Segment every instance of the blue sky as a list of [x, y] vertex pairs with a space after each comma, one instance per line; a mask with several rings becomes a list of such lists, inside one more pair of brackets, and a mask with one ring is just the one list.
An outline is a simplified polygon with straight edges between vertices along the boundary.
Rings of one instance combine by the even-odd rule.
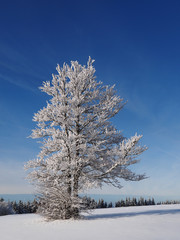
[[39, 151], [39, 146], [36, 141], [28, 138], [36, 124], [32, 122], [33, 114], [46, 105], [47, 96], [38, 89], [42, 82], [51, 79], [51, 74], [56, 72], [57, 62], [61, 65], [65, 62], [70, 63], [71, 60], [77, 60], [84, 65], [90, 56], [94, 59], [97, 79], [108, 85], [116, 84], [117, 92], [128, 102], [124, 109], [112, 120], [115, 125], [125, 136], [130, 137], [136, 133], [143, 134], [142, 145], [146, 145], [150, 148], [142, 156], [142, 161], [134, 167], [135, 172], [145, 173], [150, 177], [143, 181], [134, 183], [121, 181], [124, 187], [120, 190], [106, 187], [102, 189], [100, 193], [147, 195], [153, 196], [157, 195], [180, 199], [180, 140], [179, 136], [180, 130], [180, 43], [180, 1], [163, 1], [159, 0], [143, 1], [104, 1], [52, 1], [16, 1], [1, 1], [0, 16], [0, 115], [0, 193], [30, 193], [34, 190], [24, 179], [26, 175], [23, 169], [24, 163], [31, 159], [35, 158]]

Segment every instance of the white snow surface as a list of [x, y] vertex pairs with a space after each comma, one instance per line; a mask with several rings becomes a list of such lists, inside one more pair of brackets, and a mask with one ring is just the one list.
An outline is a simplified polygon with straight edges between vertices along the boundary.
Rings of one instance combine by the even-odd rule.
[[94, 210], [89, 214], [83, 214], [84, 218], [80, 220], [58, 220], [50, 222], [45, 221], [42, 217], [36, 214], [9, 215], [0, 217], [0, 239], [3, 240], [91, 240], [95, 239], [100, 240], [131, 240], [129, 239], [138, 240], [179, 240], [180, 238], [179, 232], [180, 226], [180, 204], [175, 205], [167, 205], [132, 207], [101, 209]]

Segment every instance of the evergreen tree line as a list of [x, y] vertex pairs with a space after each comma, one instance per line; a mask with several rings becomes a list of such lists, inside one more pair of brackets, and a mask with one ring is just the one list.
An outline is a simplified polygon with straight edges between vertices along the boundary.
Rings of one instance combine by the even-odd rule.
[[147, 199], [142, 198], [142, 197], [138, 199], [134, 198], [130, 199], [131, 198], [127, 198], [124, 200], [118, 200], [113, 206], [113, 203], [112, 202], [108, 203], [102, 199], [99, 199], [99, 201], [94, 201], [96, 200], [89, 198], [91, 197], [85, 197], [87, 204], [88, 208], [92, 209], [99, 208], [103, 208], [120, 207], [137, 206], [142, 206], [155, 205], [155, 203], [154, 198], [146, 200]]
[[[16, 214], [34, 213], [36, 213], [39, 204], [37, 200], [33, 200], [33, 202], [28, 201], [26, 202], [21, 201], [21, 200], [17, 202], [15, 201], [13, 201], [5, 203], [4, 199], [2, 198], [0, 198], [0, 206], [3, 210], [3, 212], [6, 211], [8, 215], [8, 212]], [[10, 209], [5, 211], [5, 210], [6, 209], [4, 208], [8, 209]], [[2, 214], [5, 215], [7, 214]]]
[[157, 203], [157, 205], [161, 205], [172, 204], [180, 204], [180, 201], [174, 200], [170, 200], [172, 201], [166, 200], [168, 201], [161, 201]]
[[[97, 201], [89, 197], [83, 197], [82, 199], [82, 203], [85, 204], [87, 209], [96, 209], [105, 208], [120, 207], [137, 206], [141, 206], [156, 205], [154, 198], [146, 200], [147, 199], [142, 198], [142, 197], [138, 199], [134, 198], [126, 198], [124, 201], [123, 199], [118, 201], [114, 204], [111, 202], [108, 203], [102, 199], [100, 199]], [[41, 204], [36, 200], [32, 202], [28, 201], [24, 202], [20, 200], [19, 202], [13, 201], [9, 202], [5, 202], [3, 198], [0, 198], [0, 216], [4, 215], [13, 214], [21, 214], [32, 213], [36, 213], [38, 208]], [[157, 205], [166, 204], [180, 204], [180, 201], [161, 201], [163, 202], [158, 202]]]

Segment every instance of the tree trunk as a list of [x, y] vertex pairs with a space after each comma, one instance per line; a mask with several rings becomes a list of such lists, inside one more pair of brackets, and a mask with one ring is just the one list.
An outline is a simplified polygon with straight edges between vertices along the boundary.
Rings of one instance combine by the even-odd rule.
[[74, 218], [78, 218], [79, 216], [79, 210], [78, 203], [79, 205], [78, 200], [79, 200], [78, 197], [78, 179], [77, 172], [74, 176], [74, 180], [73, 193], [73, 201], [72, 214]]

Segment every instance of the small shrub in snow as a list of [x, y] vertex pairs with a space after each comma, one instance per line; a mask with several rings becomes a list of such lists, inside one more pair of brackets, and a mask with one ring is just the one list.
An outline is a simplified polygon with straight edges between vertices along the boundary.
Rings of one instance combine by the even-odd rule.
[[0, 216], [7, 215], [15, 213], [14, 212], [12, 208], [11, 204], [7, 203], [3, 201], [4, 202], [0, 202]]

